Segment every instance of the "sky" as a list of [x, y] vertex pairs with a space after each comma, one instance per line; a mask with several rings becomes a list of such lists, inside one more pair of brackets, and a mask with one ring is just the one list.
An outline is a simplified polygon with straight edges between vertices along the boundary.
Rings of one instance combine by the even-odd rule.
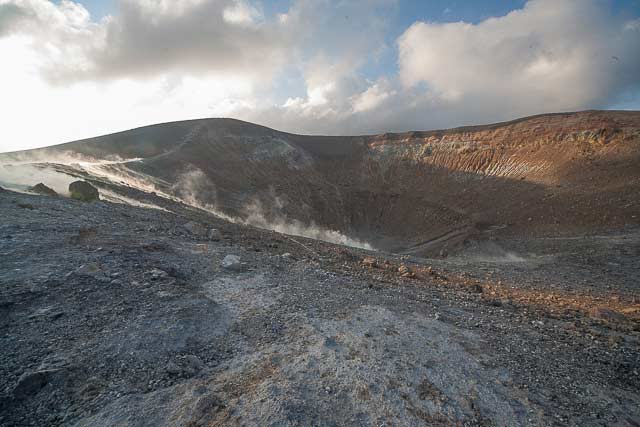
[[339, 135], [430, 129], [501, 121], [538, 113], [592, 109], [640, 109], [640, 0], [184, 0], [0, 0], [0, 116], [3, 124], [0, 139], [0, 152], [40, 147], [161, 122], [207, 117], [232, 117], [295, 133]]

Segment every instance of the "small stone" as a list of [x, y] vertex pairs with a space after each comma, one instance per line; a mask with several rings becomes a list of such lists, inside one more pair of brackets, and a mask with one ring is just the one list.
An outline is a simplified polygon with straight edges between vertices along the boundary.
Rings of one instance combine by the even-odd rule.
[[173, 362], [169, 362], [166, 366], [165, 369], [168, 374], [173, 375], [179, 375], [182, 371], [181, 367], [177, 365], [177, 364]]
[[376, 267], [378, 263], [377, 264], [377, 260], [373, 257], [368, 256], [370, 257], [366, 257], [360, 262], [364, 265], [368, 267]]
[[620, 310], [620, 312], [626, 315], [634, 315], [640, 313], [640, 306], [632, 306], [630, 307], [624, 308]]
[[223, 259], [221, 264], [224, 269], [235, 271], [240, 271], [243, 269], [243, 265], [239, 256], [235, 255], [228, 255]]
[[401, 264], [399, 268], [398, 269], [398, 273], [402, 276], [400, 277], [411, 278], [415, 277], [415, 275], [405, 264]]
[[82, 276], [95, 276], [103, 272], [100, 267], [97, 263], [87, 263], [89, 264], [84, 264], [75, 270], [67, 274], [64, 278], [67, 278], [73, 275]]
[[51, 313], [49, 317], [50, 317], [51, 320], [56, 320], [60, 318], [65, 315], [65, 312], [63, 311], [56, 311], [58, 312]]
[[81, 396], [85, 399], [90, 400], [95, 398], [99, 396], [101, 391], [104, 387], [100, 380], [96, 377], [92, 377], [87, 380], [84, 385], [80, 388], [79, 392]]
[[162, 270], [155, 268], [148, 272], [147, 274], [149, 274], [152, 280], [158, 280], [167, 278], [169, 276], [168, 273]]
[[483, 289], [481, 285], [477, 284], [475, 284], [470, 287], [470, 291], [474, 293], [483, 293]]
[[197, 356], [193, 355], [186, 355], [184, 358], [184, 371], [188, 376], [192, 376], [204, 369], [204, 364]]

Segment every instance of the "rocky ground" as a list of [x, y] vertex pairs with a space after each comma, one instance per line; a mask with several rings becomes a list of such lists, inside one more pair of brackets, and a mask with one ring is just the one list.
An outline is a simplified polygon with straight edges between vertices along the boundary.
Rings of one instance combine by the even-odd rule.
[[635, 228], [608, 235], [470, 243], [462, 254], [441, 259], [423, 259], [348, 248], [233, 224], [182, 206], [148, 209], [103, 202], [85, 203], [71, 199], [0, 192], [0, 424], [4, 426], [253, 426], [640, 426], [640, 298], [638, 262], [640, 234]]

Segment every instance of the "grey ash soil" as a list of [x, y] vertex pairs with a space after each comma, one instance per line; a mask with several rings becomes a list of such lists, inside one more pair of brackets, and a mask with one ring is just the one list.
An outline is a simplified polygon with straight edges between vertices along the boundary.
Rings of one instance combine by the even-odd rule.
[[[621, 236], [593, 237], [552, 243], [562, 249], [546, 257], [547, 243], [495, 242], [527, 259], [516, 261], [498, 250], [469, 246], [465, 257], [432, 260], [373, 253], [227, 223], [199, 211], [173, 206], [175, 213], [100, 202], [88, 204], [68, 199], [0, 192], [0, 424], [4, 426], [43, 425], [94, 426], [549, 426], [640, 426], [640, 381], [637, 262], [639, 242], [637, 229]], [[226, 255], [240, 256], [241, 266], [221, 268]], [[403, 262], [417, 277], [402, 277], [397, 270]], [[471, 256], [488, 252], [504, 261]]]

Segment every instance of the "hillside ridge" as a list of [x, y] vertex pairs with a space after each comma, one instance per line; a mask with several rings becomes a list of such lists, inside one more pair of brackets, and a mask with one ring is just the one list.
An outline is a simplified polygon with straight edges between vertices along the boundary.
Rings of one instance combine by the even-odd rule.
[[12, 155], [20, 153], [33, 153], [39, 150], [59, 149], [71, 144], [90, 143], [106, 137], [112, 137], [123, 136], [131, 133], [180, 125], [221, 122], [222, 123], [234, 123], [284, 135], [298, 137], [325, 138], [363, 138], [367, 140], [373, 140], [384, 139], [391, 140], [404, 137], [423, 137], [458, 133], [473, 132], [491, 130], [523, 123], [534, 120], [549, 118], [564, 118], [574, 116], [587, 116], [591, 115], [602, 116], [633, 116], [640, 117], [640, 111], [630, 110], [581, 110], [583, 111], [566, 112], [544, 113], [526, 116], [504, 121], [486, 124], [478, 124], [458, 126], [447, 128], [424, 130], [413, 130], [372, 134], [342, 135], [310, 134], [300, 134], [278, 130], [264, 125], [230, 117], [210, 117], [155, 123], [132, 128], [124, 130], [81, 139], [64, 142], [48, 146], [24, 150], [18, 150], [0, 153], [0, 155]]

